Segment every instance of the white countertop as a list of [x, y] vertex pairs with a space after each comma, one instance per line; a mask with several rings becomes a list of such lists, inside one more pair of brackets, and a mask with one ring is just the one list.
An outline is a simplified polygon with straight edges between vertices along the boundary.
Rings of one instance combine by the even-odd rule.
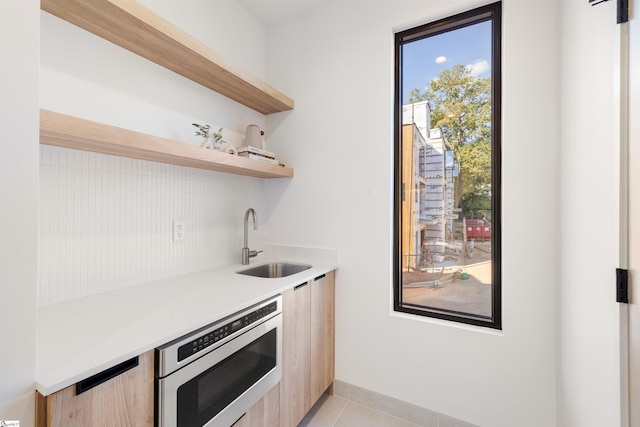
[[[251, 261], [250, 266], [236, 264], [156, 281], [42, 307], [38, 309], [36, 387], [39, 392], [46, 396], [93, 375], [251, 305], [337, 268], [335, 264], [319, 264], [310, 260], [312, 268], [284, 278], [267, 279], [237, 274], [234, 272], [271, 261], [260, 257]], [[293, 260], [278, 258], [277, 262], [286, 261], [301, 263], [300, 259]]]

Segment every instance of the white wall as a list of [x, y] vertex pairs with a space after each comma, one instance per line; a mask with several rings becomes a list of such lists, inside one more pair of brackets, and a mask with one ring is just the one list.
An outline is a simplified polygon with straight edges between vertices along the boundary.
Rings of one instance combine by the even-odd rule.
[[0, 5], [0, 221], [2, 225], [2, 237], [0, 241], [0, 420], [20, 420], [22, 425], [28, 426], [33, 424], [33, 394], [35, 377], [35, 339], [37, 262], [38, 126], [38, 72], [39, 50], [39, 0], [1, 0]]
[[561, 217], [560, 235], [562, 268], [559, 284], [559, 327], [558, 392], [559, 426], [620, 426], [619, 405], [619, 347], [618, 305], [615, 301], [614, 272], [617, 266], [618, 230], [617, 186], [618, 160], [618, 142], [615, 137], [616, 116], [614, 83], [616, 70], [615, 60], [617, 47], [616, 4], [612, 2], [592, 7], [580, 0], [566, 0], [561, 3], [561, 108], [559, 112], [562, 124], [560, 149]]
[[[240, 261], [244, 212], [249, 207], [255, 207], [260, 220], [263, 213], [262, 180], [258, 179], [52, 147], [42, 147], [41, 154], [40, 206], [40, 274], [38, 304], [43, 305], [189, 272]], [[47, 109], [164, 137], [200, 144], [192, 123], [209, 123], [214, 130], [222, 126], [224, 140], [240, 146], [247, 124], [255, 123], [264, 128], [265, 116], [254, 111], [49, 14], [42, 11], [41, 64], [41, 107]], [[265, 29], [234, 0], [217, 1], [193, 0], [184, 1], [144, 0], [143, 4], [203, 42], [236, 65], [262, 78], [265, 74]], [[173, 219], [185, 220], [185, 243], [171, 243], [171, 224]], [[261, 249], [263, 228], [250, 235], [251, 248]]]
[[[558, 213], [558, 116], [557, 1], [551, 0], [528, 2], [509, 0], [503, 1], [503, 280], [503, 334], [391, 314], [391, 286], [393, 43], [394, 32], [481, 5], [478, 1], [413, 0], [376, 2], [375, 8], [366, 0], [336, 0], [322, 4], [309, 13], [268, 29], [268, 81], [296, 100], [296, 110], [267, 117], [268, 145], [283, 153], [284, 160], [297, 168], [292, 182], [268, 181], [268, 241], [338, 248], [340, 268], [337, 275], [337, 379], [482, 426], [499, 427], [554, 426], [556, 415], [556, 293], [559, 251], [557, 247]], [[535, 130], [544, 127], [544, 138]]]

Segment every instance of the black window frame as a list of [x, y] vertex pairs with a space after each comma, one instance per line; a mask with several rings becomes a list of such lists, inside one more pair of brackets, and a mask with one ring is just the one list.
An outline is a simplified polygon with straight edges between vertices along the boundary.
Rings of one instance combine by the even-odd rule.
[[[394, 311], [484, 327], [502, 330], [501, 259], [501, 135], [502, 131], [501, 120], [501, 41], [502, 11], [501, 2], [497, 2], [400, 32], [395, 34], [394, 135], [394, 186], [393, 263]], [[492, 21], [492, 78], [491, 82], [492, 124], [491, 158], [492, 166], [491, 188], [492, 194], [492, 239], [491, 243], [492, 257], [492, 316], [482, 316], [436, 308], [420, 308], [402, 304], [402, 268], [401, 264], [402, 248], [402, 119], [402, 46], [407, 43], [486, 21]]]

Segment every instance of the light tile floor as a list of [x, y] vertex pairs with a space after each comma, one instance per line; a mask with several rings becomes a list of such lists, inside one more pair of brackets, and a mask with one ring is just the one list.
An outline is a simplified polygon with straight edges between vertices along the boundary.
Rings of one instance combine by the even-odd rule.
[[388, 414], [384, 413], [335, 395], [332, 396], [324, 394], [301, 422], [298, 427], [405, 427], [416, 427], [417, 425], [400, 419]]

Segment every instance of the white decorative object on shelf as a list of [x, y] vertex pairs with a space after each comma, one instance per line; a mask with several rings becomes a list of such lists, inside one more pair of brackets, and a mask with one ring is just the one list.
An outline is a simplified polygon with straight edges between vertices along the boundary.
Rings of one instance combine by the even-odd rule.
[[205, 148], [223, 152], [234, 155], [237, 154], [237, 151], [233, 145], [227, 142], [222, 139], [222, 127], [217, 132], [211, 133], [210, 130], [210, 125], [202, 125], [195, 123], [191, 124], [199, 129], [196, 133], [196, 136], [202, 136], [204, 137], [203, 141], [200, 146]]
[[258, 126], [254, 124], [247, 125], [246, 131], [245, 138], [243, 142], [243, 147], [257, 147], [263, 149], [265, 148], [262, 136], [265, 134]]
[[215, 141], [211, 144], [211, 147], [207, 147], [207, 148], [211, 148], [217, 151], [224, 151], [224, 147], [225, 145], [226, 144]]
[[238, 154], [238, 150], [231, 144], [229, 144], [225, 146], [223, 150], [224, 152], [232, 155], [236, 155]]

